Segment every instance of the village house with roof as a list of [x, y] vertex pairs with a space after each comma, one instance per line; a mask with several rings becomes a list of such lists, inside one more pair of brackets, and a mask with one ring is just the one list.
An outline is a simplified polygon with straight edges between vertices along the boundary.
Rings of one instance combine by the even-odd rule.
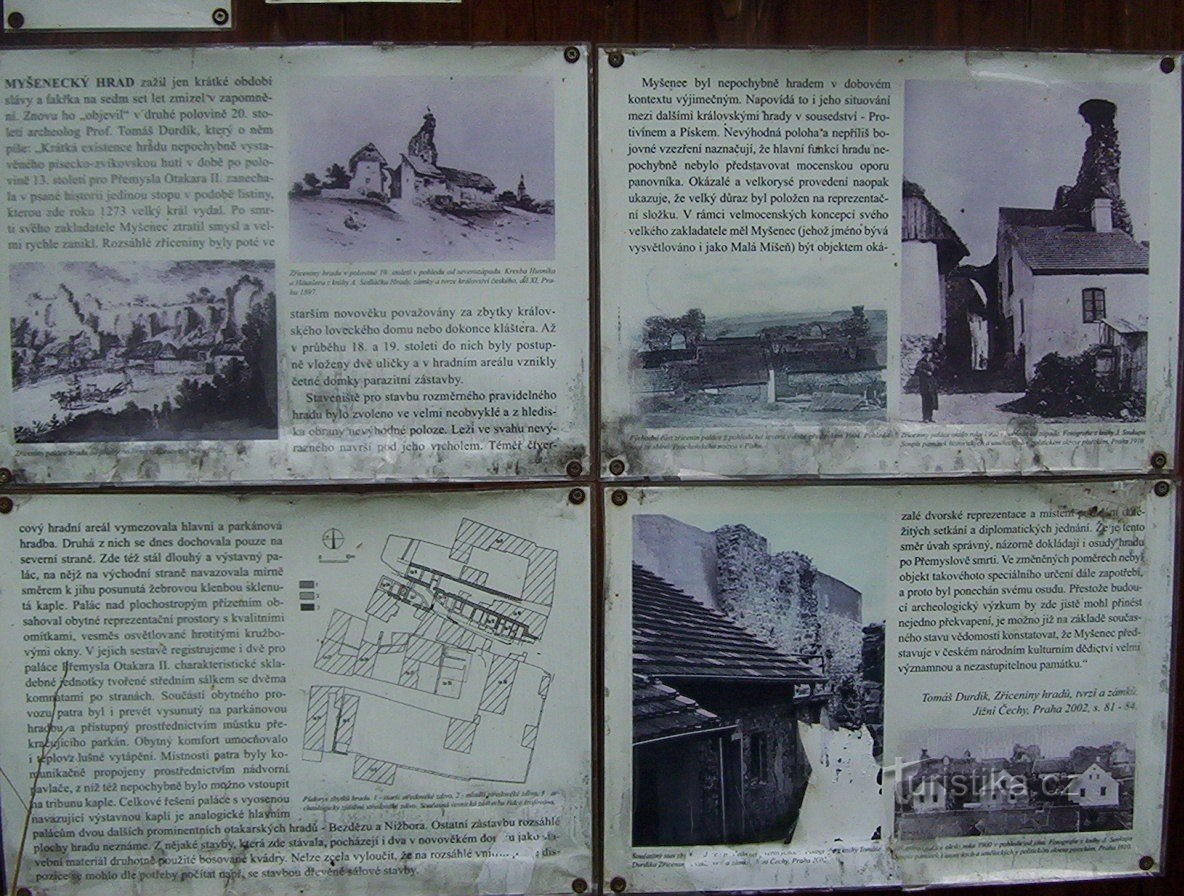
[[1104, 99], [1089, 99], [1077, 108], [1090, 129], [1076, 183], [1058, 188], [1052, 208], [999, 207], [994, 259], [982, 266], [957, 264], [970, 253], [961, 239], [917, 183], [904, 181], [902, 215], [902, 368], [906, 381], [922, 351], [921, 336], [955, 375], [1010, 369], [1030, 385], [1040, 360], [1054, 353], [1066, 358], [1093, 351], [1099, 385], [1113, 392], [1144, 394], [1146, 387], [1147, 298], [1149, 287], [1149, 244], [1137, 239], [1119, 187], [1120, 152], [1115, 124], [1116, 104]]
[[1066, 786], [1066, 795], [1069, 800], [1083, 806], [1118, 806], [1120, 786], [1118, 780], [1095, 761], [1088, 768], [1070, 780]]
[[811, 770], [797, 732], [797, 722], [817, 723], [828, 698], [826, 678], [804, 661], [777, 648], [645, 568], [633, 566], [633, 842], [636, 847], [783, 841], [791, 839]]
[[[335, 195], [342, 192], [387, 203], [405, 200], [426, 204], [438, 197], [460, 205], [491, 204], [495, 198], [496, 184], [488, 177], [479, 173], [439, 165], [434, 138], [437, 119], [429, 109], [425, 114], [420, 128], [410, 140], [406, 152], [401, 153], [393, 166], [372, 142], [360, 147], [348, 160], [349, 185], [345, 191], [326, 191], [326, 195]], [[523, 193], [526, 188], [520, 183]]]
[[901, 252], [902, 286], [901, 333], [906, 334], [944, 335], [947, 346], [951, 345], [951, 331], [961, 333], [961, 321], [951, 315], [949, 290], [951, 274], [961, 260], [971, 253], [945, 217], [928, 198], [922, 186], [905, 179], [902, 188], [902, 235]]

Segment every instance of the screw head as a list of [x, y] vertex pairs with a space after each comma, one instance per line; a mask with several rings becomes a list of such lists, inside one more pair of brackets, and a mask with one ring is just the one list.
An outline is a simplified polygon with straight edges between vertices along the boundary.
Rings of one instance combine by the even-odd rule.
[[625, 471], [625, 463], [622, 459], [618, 458], [611, 461], [609, 465], [609, 472], [613, 475], [617, 476], [622, 475]]
[[0, 496], [0, 514], [9, 514], [14, 508], [14, 502], [9, 496]]
[[1167, 75], [1174, 71], [1176, 63], [1174, 58], [1170, 57], [1164, 57], [1160, 63], [1160, 70]]
[[30, 888], [26, 887], [19, 887], [16, 891], [16, 896], [32, 896], [32, 892]]
[[569, 491], [568, 499], [570, 503], [574, 505], [580, 505], [585, 501], [586, 497], [584, 490], [580, 488], [574, 488]]
[[613, 51], [608, 54], [608, 62], [611, 67], [618, 68], [622, 66], [624, 62], [624, 56], [622, 52], [618, 51]]
[[229, 20], [229, 12], [224, 8], [219, 7], [213, 10], [212, 16], [212, 20], [215, 25], [220, 27], [226, 25]]
[[569, 46], [564, 49], [563, 54], [564, 60], [569, 63], [574, 63], [578, 62], [582, 54], [577, 46]]
[[615, 893], [623, 893], [627, 887], [627, 883], [624, 877], [616, 876], [610, 881], [610, 889]]
[[622, 506], [626, 504], [628, 500], [628, 494], [623, 490], [619, 489], [613, 491], [610, 499], [612, 504], [616, 506]]
[[572, 460], [567, 463], [565, 469], [566, 473], [569, 477], [574, 478], [580, 476], [583, 472], [583, 468], [582, 463], [578, 460]]
[[1166, 481], [1162, 480], [1156, 482], [1153, 488], [1155, 495], [1160, 497], [1164, 497], [1168, 495], [1170, 491], [1170, 484]]
[[7, 20], [9, 27], [15, 30], [18, 30], [23, 27], [25, 20], [23, 14], [18, 11], [13, 11], [8, 15]]
[[13, 472], [8, 468], [0, 467], [0, 485], [5, 485], [11, 483], [13, 479]]
[[1168, 462], [1167, 453], [1160, 451], [1156, 451], [1151, 455], [1150, 462], [1152, 467], [1156, 469], [1162, 469], [1166, 467]]
[[572, 881], [571, 888], [574, 893], [579, 894], [585, 893], [588, 889], [588, 882], [583, 878], [577, 878]]
[[1155, 864], [1153, 857], [1148, 855], [1144, 855], [1139, 860], [1138, 865], [1141, 871], [1151, 871]]

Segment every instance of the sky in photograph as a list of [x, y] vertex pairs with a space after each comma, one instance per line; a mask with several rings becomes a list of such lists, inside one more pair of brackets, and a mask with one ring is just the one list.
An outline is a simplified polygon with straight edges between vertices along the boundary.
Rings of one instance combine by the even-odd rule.
[[1090, 128], [1076, 110], [1083, 101], [1099, 97], [1117, 104], [1115, 121], [1121, 151], [1120, 188], [1133, 220], [1135, 239], [1149, 240], [1149, 102], [1143, 85], [1082, 83], [968, 83], [941, 81], [908, 81], [905, 88], [904, 177], [923, 187], [929, 199], [951, 224], [971, 252], [965, 263], [984, 264], [993, 258], [999, 207], [1052, 208], [1058, 186], [1074, 184]]
[[553, 92], [550, 82], [540, 78], [459, 76], [424, 78], [318, 78], [301, 82], [292, 92], [293, 102], [290, 152], [292, 181], [311, 171], [322, 177], [333, 161], [347, 168], [350, 156], [367, 143], [374, 143], [393, 168], [430, 108], [436, 119], [435, 141], [439, 165], [483, 174], [492, 179], [499, 191], [516, 189], [520, 175], [525, 176], [528, 193], [538, 201], [555, 198], [555, 164]]
[[[930, 729], [904, 732], [900, 738], [902, 761], [911, 761], [919, 756], [921, 748], [927, 748], [931, 757], [962, 756], [968, 749], [975, 758], [1010, 757], [1015, 744], [1039, 746], [1043, 757], [1057, 758], [1067, 756], [1075, 746], [1087, 746], [1096, 747], [1118, 741], [1133, 749], [1135, 742], [1133, 730], [1127, 725], [1090, 723], [1079, 726], [1051, 725], [1026, 725], [1022, 727], [1005, 727], [996, 719], [991, 721], [989, 727], [969, 729]], [[969, 685], [969, 690], [972, 694], [976, 688]]]
[[[729, 511], [669, 515], [683, 522], [709, 532], [726, 525], [743, 524], [767, 539], [770, 554], [791, 549], [807, 555], [820, 570], [844, 582], [862, 593], [863, 622], [867, 623], [884, 620], [884, 583], [889, 580], [886, 570], [887, 543], [885, 519], [874, 512], [830, 512], [812, 508], [796, 512], [788, 501], [785, 508], [772, 513], [759, 510], [746, 510], [730, 502]], [[711, 504], [707, 492], [704, 503]]]

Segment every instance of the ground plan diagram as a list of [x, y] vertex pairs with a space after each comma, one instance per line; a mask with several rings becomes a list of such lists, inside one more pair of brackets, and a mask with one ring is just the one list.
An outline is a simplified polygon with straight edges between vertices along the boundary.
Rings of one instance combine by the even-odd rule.
[[328, 754], [353, 757], [353, 779], [391, 785], [399, 767], [454, 778], [519, 783], [526, 782], [552, 675], [527, 661], [527, 648], [541, 639], [553, 604], [559, 552], [484, 523], [463, 518], [450, 547], [398, 535], [388, 536], [380, 558], [389, 571], [379, 576], [362, 616], [334, 609], [313, 664], [326, 677], [311, 687], [304, 731], [304, 759], [319, 762]]

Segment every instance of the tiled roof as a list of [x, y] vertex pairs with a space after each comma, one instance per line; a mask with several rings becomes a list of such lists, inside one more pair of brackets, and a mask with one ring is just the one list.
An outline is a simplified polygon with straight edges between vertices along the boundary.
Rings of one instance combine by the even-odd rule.
[[1096, 763], [1105, 771], [1110, 771], [1109, 752], [1104, 748], [1094, 748], [1078, 749], [1076, 756], [1070, 756], [1071, 770], [1074, 774], [1080, 774]]
[[212, 348], [209, 353], [210, 357], [245, 357], [241, 345], [235, 342], [223, 342]]
[[1056, 774], [1064, 774], [1072, 771], [1071, 763], [1068, 757], [1060, 757], [1062, 758], [1040, 759], [1034, 763], [1033, 772], [1039, 775]]
[[948, 242], [955, 248], [958, 258], [963, 258], [969, 254], [969, 250], [946, 218], [927, 197], [924, 189], [920, 185], [906, 179], [902, 183], [902, 194], [904, 199], [913, 198], [918, 199], [926, 212], [919, 216], [911, 216], [904, 209], [902, 238], [906, 240], [940, 240]]
[[404, 164], [406, 164], [417, 174], [423, 177], [431, 179], [443, 179], [445, 174], [435, 165], [419, 157], [412, 155], [402, 155], [401, 158]]
[[968, 783], [974, 783], [981, 786], [989, 781], [996, 781], [1005, 775], [1023, 779], [1032, 769], [1032, 762], [1024, 760], [1014, 761], [1007, 758], [939, 757], [931, 757], [922, 761], [906, 774], [905, 778], [915, 787], [920, 780], [937, 780], [948, 786], [950, 778], [961, 779]]
[[349, 161], [349, 169], [352, 173], [356, 168], [357, 164], [362, 161], [368, 161], [377, 162], [382, 165], [386, 166], [386, 161], [374, 143], [368, 143], [353, 154]]
[[[149, 340], [140, 343], [126, 352], [126, 357], [135, 360], [154, 360], [160, 357], [165, 345], [162, 340]], [[69, 343], [64, 343], [63, 347], [69, 347]]]
[[1102, 319], [1101, 323], [1122, 334], [1147, 333], [1148, 322], [1145, 315], [1139, 315], [1135, 321], [1121, 317], [1107, 317]]
[[459, 187], [476, 189], [485, 192], [493, 192], [496, 188], [492, 180], [483, 174], [457, 169], [440, 166], [438, 169], [447, 181]]
[[1149, 248], [1121, 230], [1102, 233], [1092, 230], [1067, 212], [1039, 209], [999, 208], [1000, 220], [1014, 234], [1019, 253], [1034, 273], [1147, 273], [1149, 266]]
[[1104, 773], [1108, 775], [1111, 773], [1104, 763], [1100, 761], [1091, 762], [1091, 763], [1075, 775], [1067, 784], [1067, 789], [1071, 790], [1076, 788], [1081, 778], [1095, 765]]
[[698, 703], [659, 681], [646, 676], [633, 674], [633, 739], [635, 743], [682, 734], [720, 729], [726, 727], [719, 717], [701, 707]]
[[825, 681], [803, 662], [782, 652], [736, 624], [720, 612], [707, 608], [685, 593], [642, 567], [633, 565], [633, 645], [635, 674], [672, 679], [688, 678], [779, 683], [807, 683]]

